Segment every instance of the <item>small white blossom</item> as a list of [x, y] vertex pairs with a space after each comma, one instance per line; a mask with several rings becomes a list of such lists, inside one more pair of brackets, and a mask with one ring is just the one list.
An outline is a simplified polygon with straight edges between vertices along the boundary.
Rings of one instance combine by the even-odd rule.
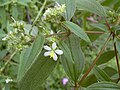
[[13, 80], [8, 78], [4, 81], [6, 81], [6, 83], [12, 82]]
[[63, 51], [58, 49], [57, 48], [56, 42], [53, 42], [52, 47], [52, 48], [46, 45], [45, 47], [44, 45], [44, 49], [48, 51], [44, 53], [44, 56], [48, 56], [52, 57], [56, 62], [58, 58], [57, 54], [58, 55], [62, 55], [63, 53]]
[[43, 15], [42, 20], [50, 20], [56, 18], [54, 17], [59, 17], [61, 15], [65, 12], [65, 6], [66, 8], [65, 4], [61, 5], [57, 3], [56, 7], [55, 5], [54, 8], [48, 8]]
[[54, 34], [54, 33], [51, 29], [50, 34]]
[[4, 41], [5, 41], [10, 37], [7, 35], [3, 38], [1, 39]]

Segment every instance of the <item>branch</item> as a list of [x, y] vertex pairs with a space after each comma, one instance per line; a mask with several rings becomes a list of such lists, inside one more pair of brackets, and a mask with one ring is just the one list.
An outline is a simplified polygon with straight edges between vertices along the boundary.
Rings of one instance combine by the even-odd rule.
[[[104, 34], [106, 32], [98, 31], [85, 31], [85, 33], [90, 34]], [[46, 38], [58, 35], [67, 34], [69, 32], [59, 32], [61, 33], [56, 33], [48, 35], [46, 35]], [[72, 31], [71, 33], [73, 33]]]
[[[120, 68], [118, 56], [116, 45], [116, 42], [114, 42], [114, 47], [116, 59], [117, 68], [118, 68], [119, 77], [120, 79]], [[114, 32], [112, 35], [113, 37], [113, 42], [115, 37], [115, 36]], [[118, 78], [117, 82], [118, 84], [119, 80]]]
[[81, 84], [90, 72], [96, 63], [103, 52], [106, 46], [109, 41], [112, 34], [110, 34], [106, 41], [101, 50], [97, 56], [94, 60], [92, 64], [86, 72], [78, 83], [79, 83], [79, 88]]
[[104, 34], [106, 32], [98, 31], [85, 31], [85, 33], [90, 34]]
[[41, 14], [46, 4], [47, 0], [45, 0], [43, 4], [38, 13], [33, 23], [33, 25], [34, 25]]
[[106, 24], [107, 25], [109, 32], [111, 28], [109, 23], [108, 23], [107, 19], [105, 19], [106, 23]]
[[25, 7], [26, 11], [26, 13], [29, 24], [32, 24], [30, 17], [28, 10], [28, 7]]
[[3, 72], [11, 60], [15, 55], [17, 52], [17, 50], [15, 50], [6, 62], [4, 66], [0, 69], [0, 74]]

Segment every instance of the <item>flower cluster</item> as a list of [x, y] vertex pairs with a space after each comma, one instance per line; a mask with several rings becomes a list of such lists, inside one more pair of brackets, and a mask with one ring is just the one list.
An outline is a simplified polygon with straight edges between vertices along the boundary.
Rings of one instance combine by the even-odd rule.
[[8, 50], [13, 49], [22, 50], [22, 49], [27, 47], [28, 46], [27, 43], [28, 42], [31, 40], [31, 36], [29, 34], [25, 34], [24, 28], [25, 24], [25, 23], [21, 21], [21, 22], [16, 21], [15, 23], [11, 24], [11, 25], [13, 29], [14, 30], [9, 31], [9, 33], [1, 40], [6, 41], [7, 41], [8, 45], [7, 43], [8, 49]]
[[58, 57], [57, 55], [62, 55], [63, 53], [63, 51], [58, 49], [57, 48], [56, 42], [53, 42], [52, 45], [52, 47], [50, 47], [46, 45], [44, 47], [45, 51], [46, 50], [48, 51], [44, 53], [44, 56], [50, 56], [52, 58], [56, 61], [57, 61]]
[[57, 4], [54, 8], [48, 8], [43, 15], [42, 19], [48, 21], [52, 21], [53, 22], [61, 16], [65, 11], [65, 4], [61, 5]]

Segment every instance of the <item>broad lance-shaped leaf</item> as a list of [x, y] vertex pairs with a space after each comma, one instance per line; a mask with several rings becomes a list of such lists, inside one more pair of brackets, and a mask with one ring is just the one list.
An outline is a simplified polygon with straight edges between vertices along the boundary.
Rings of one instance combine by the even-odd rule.
[[109, 82], [100, 82], [93, 84], [87, 87], [85, 90], [120, 90], [120, 85], [115, 83]]
[[28, 5], [26, 4], [31, 2], [31, 0], [18, 0], [17, 3], [24, 6], [26, 6]]
[[105, 52], [101, 55], [96, 64], [98, 65], [106, 63], [112, 59], [113, 57], [114, 59], [115, 53], [114, 51], [108, 51], [106, 52]]
[[103, 24], [99, 23], [100, 24], [90, 24], [92, 27], [97, 28], [105, 32], [107, 31], [107, 26]]
[[72, 59], [71, 53], [67, 45], [63, 42], [62, 43], [61, 41], [60, 46], [64, 53], [64, 55], [62, 55], [61, 60], [62, 60], [62, 64], [65, 70], [69, 77], [73, 80], [75, 80], [74, 77], [74, 73], [73, 75], [74, 69], [73, 68], [74, 66], [73, 65], [74, 63]]
[[57, 63], [57, 61], [56, 63], [53, 59], [49, 57], [45, 57], [44, 54], [45, 53], [41, 53], [38, 58], [34, 61], [29, 69], [22, 78], [19, 83], [19, 90], [42, 90], [40, 88], [43, 83], [44, 83], [47, 78], [51, 73], [54, 69]]
[[65, 70], [69, 77], [70, 76], [71, 77], [73, 81], [77, 81], [83, 70], [84, 66], [85, 63], [83, 62], [85, 61], [84, 54], [83, 54], [81, 49], [80, 46], [80, 42], [78, 41], [80, 41], [79, 37], [75, 36], [77, 35], [72, 34], [68, 37], [69, 38], [65, 40], [67, 41], [61, 43], [61, 49], [63, 50], [64, 54], [62, 56], [62, 63]]
[[96, 65], [93, 69], [95, 75], [98, 81], [111, 81], [110, 77], [101, 69], [98, 67]]
[[94, 74], [89, 74], [91, 75], [87, 76], [87, 78], [83, 81], [81, 85], [82, 87], [86, 87], [92, 84], [97, 82], [97, 80]]
[[63, 22], [63, 23], [66, 27], [70, 29], [71, 33], [72, 32], [82, 39], [88, 42], [90, 42], [90, 40], [86, 33], [83, 31], [85, 30], [83, 30], [77, 25], [71, 22], [67, 21]]
[[42, 48], [43, 48], [44, 42], [45, 41], [43, 36], [42, 35], [38, 35], [34, 42], [32, 46], [26, 50], [25, 50], [21, 53], [20, 60], [20, 64], [18, 72], [18, 81], [20, 81], [20, 80], [29, 69], [32, 65], [33, 61], [34, 63], [35, 61], [38, 57], [41, 52]]
[[98, 1], [94, 0], [76, 0], [76, 5], [79, 10], [83, 10], [88, 11], [92, 13], [94, 13], [103, 17], [104, 17], [108, 16], [106, 15], [106, 11], [103, 7]]
[[67, 21], [71, 21], [70, 20], [73, 16], [75, 12], [76, 9], [75, 4], [75, 0], [53, 0], [61, 4], [65, 4], [66, 6], [65, 18]]

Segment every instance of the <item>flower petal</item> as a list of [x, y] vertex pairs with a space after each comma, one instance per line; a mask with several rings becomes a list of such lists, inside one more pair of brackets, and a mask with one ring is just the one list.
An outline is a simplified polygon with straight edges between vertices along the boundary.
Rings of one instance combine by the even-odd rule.
[[44, 56], [49, 56], [51, 52], [49, 51], [47, 52], [46, 53], [45, 51]]
[[68, 80], [69, 82], [68, 78], [63, 78], [62, 82], [64, 86], [65, 85], [68, 83]]
[[54, 34], [54, 33], [51, 29], [50, 34]]
[[54, 54], [53, 58], [56, 62], [58, 58], [56, 54], [54, 53]]
[[56, 42], [53, 42], [52, 47], [52, 49], [56, 49], [57, 45], [56, 46]]
[[52, 50], [51, 49], [50, 47], [46, 45], [45, 47], [44, 45], [44, 49], [48, 50]]
[[55, 50], [55, 51], [58, 55], [62, 55], [63, 53], [63, 51], [61, 50]]

